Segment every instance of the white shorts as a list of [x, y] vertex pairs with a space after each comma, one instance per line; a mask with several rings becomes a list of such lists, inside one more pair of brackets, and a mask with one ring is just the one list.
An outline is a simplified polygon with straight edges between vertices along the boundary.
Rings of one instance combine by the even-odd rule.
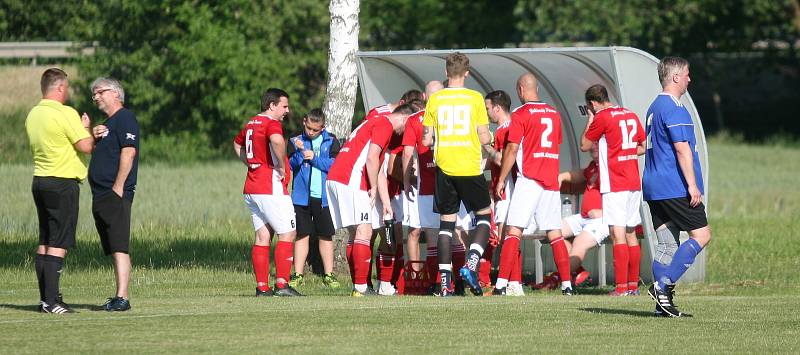
[[391, 206], [395, 222], [402, 223], [404, 219], [405, 210], [404, 205], [405, 205], [403, 196], [404, 194], [402, 191], [400, 195], [390, 197], [391, 202]]
[[495, 201], [494, 205], [495, 209], [494, 214], [494, 223], [497, 224], [501, 223], [505, 223], [507, 217], [509, 202], [511, 202], [507, 199], [505, 200], [499, 200]]
[[[375, 209], [371, 205], [370, 199], [367, 191], [356, 189], [338, 182], [329, 180], [326, 184], [328, 204], [332, 219], [335, 229], [338, 229], [361, 224], [372, 224], [377, 217]], [[380, 225], [380, 218], [377, 218], [378, 225]]]
[[456, 227], [461, 229], [465, 231], [469, 231], [475, 228], [475, 222], [474, 213], [468, 212], [467, 211], [463, 203], [461, 203], [457, 216], [456, 223]]
[[427, 228], [438, 229], [440, 225], [440, 218], [439, 214], [433, 211], [434, 199], [433, 195], [416, 195], [413, 201], [408, 200], [404, 192], [404, 218], [403, 225], [413, 228]]
[[294, 231], [296, 230], [295, 213], [290, 195], [244, 194], [244, 200], [251, 212], [254, 229], [257, 230], [267, 225], [277, 234], [282, 234]]
[[507, 225], [534, 230], [538, 229], [543, 230], [560, 230], [561, 226], [561, 208], [560, 195], [559, 191], [544, 190], [538, 183], [523, 176], [518, 176], [515, 185], [508, 208]]
[[609, 227], [603, 222], [602, 218], [597, 218], [593, 219], [585, 218], [580, 214], [576, 214], [564, 218], [564, 221], [569, 227], [575, 237], [583, 231], [587, 232], [594, 238], [598, 245], [602, 243], [609, 235]]
[[611, 192], [602, 194], [603, 212], [603, 223], [610, 226], [621, 226], [634, 227], [641, 224], [640, 208], [642, 198], [641, 191], [622, 191], [618, 192]]

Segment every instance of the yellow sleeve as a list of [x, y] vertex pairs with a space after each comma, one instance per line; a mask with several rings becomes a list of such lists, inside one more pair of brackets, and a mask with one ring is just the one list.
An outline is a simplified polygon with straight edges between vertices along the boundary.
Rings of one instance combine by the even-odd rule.
[[82, 123], [77, 111], [71, 107], [65, 106], [61, 110], [64, 124], [65, 134], [71, 144], [74, 144], [82, 139], [91, 137], [89, 133]]
[[479, 95], [477, 95], [474, 101], [474, 112], [476, 112], [476, 122], [475, 120], [477, 126], [487, 125], [489, 124], [488, 115], [487, 113], [484, 99]]
[[423, 126], [433, 127], [437, 119], [434, 117], [434, 112], [437, 108], [436, 107], [435, 99], [431, 98], [426, 105], [425, 112], [423, 118]]

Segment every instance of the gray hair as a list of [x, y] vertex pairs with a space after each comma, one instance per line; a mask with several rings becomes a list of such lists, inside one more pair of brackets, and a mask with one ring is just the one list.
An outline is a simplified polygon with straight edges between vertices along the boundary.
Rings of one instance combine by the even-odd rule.
[[118, 94], [120, 102], [123, 103], [125, 102], [125, 94], [121, 84], [118, 80], [108, 77], [99, 77], [93, 81], [90, 88], [93, 93], [96, 89], [101, 87], [110, 89]]
[[663, 88], [667, 81], [672, 75], [679, 74], [681, 70], [689, 65], [688, 61], [686, 59], [679, 57], [664, 57], [659, 63], [657, 68], [660, 82]]

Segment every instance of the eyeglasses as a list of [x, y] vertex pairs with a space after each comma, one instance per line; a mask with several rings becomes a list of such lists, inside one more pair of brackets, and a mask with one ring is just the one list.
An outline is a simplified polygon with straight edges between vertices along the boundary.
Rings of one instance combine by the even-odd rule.
[[112, 90], [113, 89], [108, 88], [107, 89], [103, 89], [95, 92], [93, 93], [92, 97], [100, 96], [105, 92]]

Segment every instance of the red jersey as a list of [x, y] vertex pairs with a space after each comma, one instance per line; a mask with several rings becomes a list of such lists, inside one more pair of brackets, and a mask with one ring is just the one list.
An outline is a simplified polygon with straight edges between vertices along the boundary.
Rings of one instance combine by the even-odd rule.
[[363, 121], [367, 121], [380, 116], [384, 116], [389, 114], [393, 112], [390, 108], [389, 104], [385, 104], [385, 105], [378, 106], [371, 109], [369, 111], [365, 117]]
[[[508, 139], [508, 135], [511, 121], [509, 120], [498, 126], [495, 132], [493, 148], [502, 153]], [[491, 191], [495, 191], [499, 178], [501, 167], [493, 162], [489, 162], [491, 174]], [[509, 175], [514, 179], [516, 175], [516, 166], [513, 166]], [[505, 191], [500, 196], [502, 200], [506, 200], [508, 196], [506, 196]]]
[[585, 218], [589, 218], [588, 212], [595, 209], [602, 209], [602, 197], [600, 192], [599, 171], [598, 165], [594, 160], [584, 169], [583, 174], [586, 182], [586, 186], [583, 195], [581, 206], [581, 215]]
[[[392, 153], [394, 154], [402, 156], [403, 148], [402, 141], [403, 137], [397, 134], [393, 134], [390, 140], [389, 144], [386, 149], [387, 152], [384, 159], [390, 159]], [[402, 181], [398, 182], [390, 176], [392, 171], [387, 171], [387, 189], [390, 196], [399, 196], [403, 190]], [[387, 166], [388, 168], [388, 161]]]
[[422, 110], [408, 117], [401, 145], [415, 147], [417, 151], [418, 161], [419, 165], [418, 170], [419, 188], [418, 195], [433, 195], [435, 188], [435, 167], [433, 151], [430, 147], [422, 145], [423, 133], [423, 128], [422, 121], [426, 110]]
[[282, 182], [275, 168], [277, 159], [270, 144], [270, 137], [276, 134], [283, 137], [281, 122], [263, 114], [258, 114], [250, 119], [234, 139], [235, 143], [245, 147], [248, 170], [245, 182], [243, 193], [248, 194], [288, 195], [287, 185], [292, 178], [288, 175], [291, 171], [287, 157], [284, 162], [284, 170], [287, 174]]
[[637, 148], [645, 139], [645, 132], [636, 114], [624, 108], [613, 106], [597, 112], [593, 121], [586, 132], [586, 138], [598, 143], [599, 152], [600, 186], [601, 193], [624, 191], [636, 191], [641, 190], [641, 181], [639, 173]]
[[561, 116], [552, 106], [542, 102], [527, 102], [513, 111], [508, 136], [508, 142], [520, 144], [520, 149], [518, 150], [516, 162], [518, 168], [525, 177], [535, 181], [546, 190], [559, 191], [558, 177], [559, 171], [559, 159], [560, 145], [562, 141]]
[[327, 180], [336, 181], [354, 188], [358, 188], [364, 191], [368, 191], [369, 185], [366, 169], [367, 158], [370, 144], [376, 144], [381, 148], [382, 152], [386, 151], [393, 134], [393, 128], [391, 122], [384, 116], [373, 119], [365, 120], [357, 127], [352, 131], [348, 139], [341, 148], [328, 173]]

